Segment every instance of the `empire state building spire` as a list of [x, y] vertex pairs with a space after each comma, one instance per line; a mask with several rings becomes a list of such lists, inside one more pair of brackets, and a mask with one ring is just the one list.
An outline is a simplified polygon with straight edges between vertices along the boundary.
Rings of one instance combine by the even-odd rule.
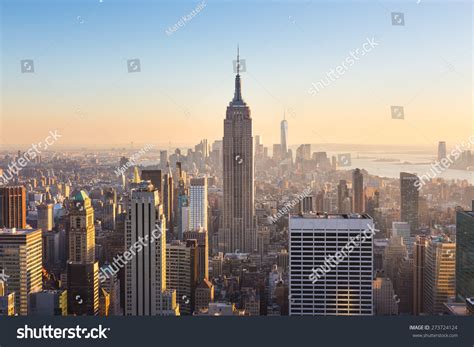
[[234, 97], [232, 101], [233, 104], [243, 104], [243, 101], [241, 93], [241, 89], [240, 70], [240, 63], [239, 50], [239, 46], [237, 49], [237, 59], [236, 64], [237, 74], [235, 78], [235, 88]]

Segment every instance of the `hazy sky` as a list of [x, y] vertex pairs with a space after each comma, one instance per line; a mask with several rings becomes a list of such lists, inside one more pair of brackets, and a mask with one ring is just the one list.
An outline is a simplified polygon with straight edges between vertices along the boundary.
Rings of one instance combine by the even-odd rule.
[[[290, 143], [343, 143], [435, 146], [440, 139], [452, 145], [466, 140], [473, 132], [472, 101], [472, 5], [470, 1], [358, 1], [227, 1], [205, 0], [201, 12], [172, 34], [164, 32], [203, 1], [41, 0], [3, 0], [1, 22], [2, 96], [1, 140], [5, 145], [30, 143], [44, 139], [53, 128], [63, 135], [60, 145], [126, 144], [130, 142], [181, 145], [191, 145], [206, 137], [211, 141], [222, 138], [225, 110], [233, 95], [234, 82], [233, 63], [238, 43], [248, 71], [242, 73], [243, 97], [251, 108], [255, 135], [261, 135], [266, 146], [279, 141], [279, 123], [286, 109]], [[364, 43], [373, 38], [378, 44], [314, 96], [308, 90]], [[404, 105], [405, 120], [392, 120], [389, 108], [394, 105]], [[127, 73], [127, 59], [140, 59], [141, 72]], [[21, 73], [20, 60], [34, 59], [34, 73]], [[391, 12], [404, 12], [405, 26], [392, 26]]]

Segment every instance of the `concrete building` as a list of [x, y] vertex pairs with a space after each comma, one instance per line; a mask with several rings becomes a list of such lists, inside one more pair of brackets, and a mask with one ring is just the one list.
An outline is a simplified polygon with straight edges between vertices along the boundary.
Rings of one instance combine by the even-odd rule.
[[289, 314], [294, 316], [305, 315], [373, 315], [373, 298], [372, 283], [373, 261], [373, 221], [368, 215], [352, 214], [309, 214], [307, 215], [290, 216], [289, 225], [289, 289], [290, 301]]

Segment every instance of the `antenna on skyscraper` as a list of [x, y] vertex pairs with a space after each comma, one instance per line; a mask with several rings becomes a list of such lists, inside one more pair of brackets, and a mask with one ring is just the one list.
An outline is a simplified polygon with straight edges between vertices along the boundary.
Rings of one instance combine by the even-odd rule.
[[238, 44], [237, 51], [237, 74], [239, 75], [240, 70], [240, 66], [239, 51], [239, 46]]

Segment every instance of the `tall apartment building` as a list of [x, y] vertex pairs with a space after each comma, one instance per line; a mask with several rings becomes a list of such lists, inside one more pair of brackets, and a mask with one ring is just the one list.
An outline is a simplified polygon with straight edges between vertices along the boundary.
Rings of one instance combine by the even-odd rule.
[[15, 293], [15, 312], [21, 315], [27, 315], [28, 311], [28, 295], [33, 292], [42, 291], [42, 233], [40, 229], [13, 229], [0, 229], [0, 272], [5, 273], [8, 277], [6, 282], [7, 294]]
[[289, 287], [290, 301], [289, 314], [294, 316], [305, 315], [373, 315], [373, 295], [372, 284], [373, 262], [373, 220], [368, 215], [352, 214], [305, 214], [297, 216], [291, 215], [289, 222]]

